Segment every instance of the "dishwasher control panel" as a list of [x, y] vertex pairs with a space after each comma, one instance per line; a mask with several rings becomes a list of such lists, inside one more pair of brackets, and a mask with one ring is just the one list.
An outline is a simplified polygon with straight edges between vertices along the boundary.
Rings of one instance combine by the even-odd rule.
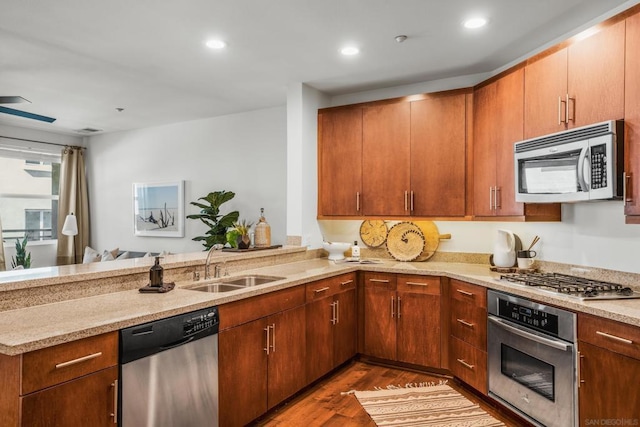
[[203, 330], [218, 326], [219, 322], [218, 309], [216, 306], [211, 308], [191, 313], [183, 319], [183, 333], [186, 338]]

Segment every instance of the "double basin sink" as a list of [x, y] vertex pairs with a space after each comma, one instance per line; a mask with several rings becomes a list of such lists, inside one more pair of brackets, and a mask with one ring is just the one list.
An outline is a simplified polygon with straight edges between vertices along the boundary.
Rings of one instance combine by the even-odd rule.
[[215, 282], [191, 286], [186, 289], [212, 293], [227, 292], [260, 285], [276, 281], [285, 279], [285, 277], [258, 275], [248, 275], [225, 279]]

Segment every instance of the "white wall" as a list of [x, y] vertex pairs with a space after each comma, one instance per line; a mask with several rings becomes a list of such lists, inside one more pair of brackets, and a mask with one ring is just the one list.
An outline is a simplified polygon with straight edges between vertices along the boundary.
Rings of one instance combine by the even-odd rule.
[[132, 184], [136, 182], [147, 183], [185, 180], [185, 215], [197, 213], [199, 209], [189, 203], [213, 191], [224, 190], [235, 191], [236, 197], [223, 205], [221, 211], [239, 210], [240, 218], [256, 223], [261, 207], [265, 207], [265, 216], [271, 227], [273, 244], [285, 244], [286, 233], [286, 111], [284, 107], [272, 108], [157, 127], [94, 136], [88, 141], [87, 158], [91, 219], [91, 246], [98, 250], [118, 247], [125, 250], [145, 251], [196, 252], [204, 249], [201, 243], [192, 241], [193, 237], [203, 235], [208, 228], [198, 220], [185, 219], [185, 238], [140, 237], [133, 234]]

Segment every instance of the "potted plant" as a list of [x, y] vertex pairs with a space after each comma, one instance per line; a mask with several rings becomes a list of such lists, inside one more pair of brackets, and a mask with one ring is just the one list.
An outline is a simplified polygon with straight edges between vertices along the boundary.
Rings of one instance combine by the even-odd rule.
[[233, 228], [228, 231], [226, 235], [227, 241], [232, 247], [240, 249], [248, 249], [251, 243], [249, 233], [252, 223], [248, 223], [246, 220], [242, 220], [233, 224]]
[[224, 215], [220, 214], [220, 206], [230, 200], [236, 195], [232, 191], [222, 191], [210, 192], [207, 196], [197, 199], [203, 201], [202, 203], [196, 202], [189, 203], [200, 208], [200, 213], [186, 216], [190, 219], [199, 219], [210, 228], [204, 236], [197, 236], [191, 240], [201, 241], [207, 251], [215, 244], [220, 244], [224, 245], [226, 241], [226, 233], [228, 228], [233, 226], [238, 221], [239, 215], [239, 211], [233, 211]]
[[25, 269], [30, 268], [31, 264], [31, 253], [26, 251], [27, 241], [27, 237], [26, 235], [21, 243], [17, 238], [15, 246], [16, 250], [16, 254], [15, 257], [12, 257], [11, 266], [13, 270], [20, 266]]

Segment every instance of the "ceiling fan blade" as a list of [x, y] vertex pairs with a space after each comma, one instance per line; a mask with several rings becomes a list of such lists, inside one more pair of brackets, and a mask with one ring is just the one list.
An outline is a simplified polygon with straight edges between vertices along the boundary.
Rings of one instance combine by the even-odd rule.
[[23, 103], [30, 103], [30, 101], [20, 96], [0, 96], [0, 104], [4, 104]]
[[0, 106], [0, 113], [3, 113], [21, 117], [51, 123], [57, 119], [54, 118], [18, 110]]

